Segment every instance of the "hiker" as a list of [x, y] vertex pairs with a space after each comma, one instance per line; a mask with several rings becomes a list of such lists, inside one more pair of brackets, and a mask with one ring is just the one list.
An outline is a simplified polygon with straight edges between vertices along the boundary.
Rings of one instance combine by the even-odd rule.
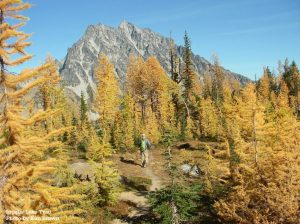
[[142, 134], [141, 137], [140, 148], [140, 152], [142, 160], [142, 167], [146, 167], [146, 166], [148, 163], [148, 158], [149, 160], [148, 155], [149, 157], [148, 152], [149, 148], [150, 150], [151, 145], [149, 141], [146, 137], [145, 134]]

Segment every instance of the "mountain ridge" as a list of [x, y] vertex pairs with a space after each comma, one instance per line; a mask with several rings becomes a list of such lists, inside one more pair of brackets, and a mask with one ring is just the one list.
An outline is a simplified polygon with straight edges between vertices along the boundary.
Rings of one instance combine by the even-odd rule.
[[[68, 96], [71, 96], [74, 100], [79, 97], [82, 91], [90, 102], [93, 100], [96, 86], [95, 82], [94, 69], [96, 65], [98, 55], [102, 53], [106, 54], [111, 61], [115, 66], [116, 75], [122, 85], [125, 81], [128, 59], [130, 54], [141, 56], [145, 59], [151, 56], [155, 56], [168, 74], [170, 70], [169, 55], [169, 49], [170, 39], [148, 28], [140, 28], [125, 20], [120, 23], [118, 27], [112, 27], [99, 23], [95, 25], [89, 25], [81, 38], [70, 47], [65, 58], [61, 61], [57, 61], [60, 73]], [[206, 72], [208, 72], [211, 65], [209, 61], [199, 55], [192, 54], [192, 60], [195, 69], [200, 78]], [[224, 69], [225, 74], [230, 76], [238, 80], [243, 84], [251, 80], [246, 77], [241, 75]], [[179, 45], [174, 44], [177, 53], [182, 61], [183, 53], [183, 47]]]

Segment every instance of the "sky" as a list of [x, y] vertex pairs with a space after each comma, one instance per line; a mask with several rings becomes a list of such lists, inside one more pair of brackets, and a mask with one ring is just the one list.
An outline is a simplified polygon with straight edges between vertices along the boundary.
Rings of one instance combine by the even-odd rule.
[[65, 57], [68, 49], [83, 35], [88, 25], [102, 23], [116, 28], [124, 19], [142, 28], [149, 28], [156, 32], [168, 37], [171, 31], [176, 44], [183, 44], [183, 36], [186, 29], [191, 40], [193, 52], [211, 61], [213, 54], [217, 54], [221, 64], [225, 68], [253, 79], [262, 76], [263, 66], [269, 66], [271, 70], [276, 71], [279, 59], [284, 61], [287, 57], [290, 61], [294, 60], [300, 65], [300, 0], [294, 0], [163, 0], [88, 0], [84, 1], [76, 0], [27, 0], [34, 6], [22, 13], [31, 18], [23, 29], [26, 33], [31, 33], [32, 46], [27, 51], [34, 55], [33, 59], [25, 64], [26, 67], [32, 67], [43, 63], [48, 54], [59, 60]]

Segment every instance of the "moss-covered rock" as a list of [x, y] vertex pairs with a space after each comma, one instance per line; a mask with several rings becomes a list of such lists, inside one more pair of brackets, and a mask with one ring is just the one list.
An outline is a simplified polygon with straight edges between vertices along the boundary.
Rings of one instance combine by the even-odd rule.
[[152, 180], [148, 178], [136, 176], [122, 176], [122, 180], [125, 185], [127, 185], [127, 186], [140, 191], [149, 191], [152, 184]]

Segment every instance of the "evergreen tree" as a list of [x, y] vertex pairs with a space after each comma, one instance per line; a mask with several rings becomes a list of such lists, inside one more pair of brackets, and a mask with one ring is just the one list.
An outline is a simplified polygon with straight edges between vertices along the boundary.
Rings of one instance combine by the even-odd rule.
[[293, 104], [295, 112], [296, 115], [299, 116], [299, 110], [300, 112], [299, 103], [299, 97], [300, 81], [300, 77], [298, 68], [295, 62], [293, 61], [290, 67], [291, 76], [293, 77], [292, 80], [293, 80], [291, 84], [291, 95], [294, 96]]
[[160, 223], [169, 224], [167, 223], [178, 224], [183, 223], [188, 221], [192, 221], [196, 214], [197, 208], [197, 203], [199, 202], [199, 198], [198, 193], [202, 190], [202, 186], [196, 185], [187, 186], [180, 184], [177, 180], [178, 176], [177, 165], [173, 162], [173, 158], [171, 146], [175, 136], [173, 132], [169, 130], [165, 132], [165, 133], [162, 139], [163, 144], [167, 147], [165, 152], [166, 162], [166, 166], [170, 176], [170, 185], [162, 189], [150, 193], [149, 197], [153, 210], [160, 215], [161, 219]]
[[[81, 157], [85, 158], [85, 154], [87, 151], [89, 143], [90, 125], [88, 118], [87, 111], [88, 113], [88, 108], [85, 97], [83, 92], [81, 92], [80, 101], [80, 109], [79, 114], [80, 118], [79, 121], [80, 121], [79, 125], [72, 127], [74, 128], [71, 134], [72, 138], [71, 143], [75, 148], [77, 156], [79, 156], [78, 152], [79, 154], [80, 152], [80, 157]], [[73, 121], [75, 122], [78, 120], [73, 118]]]
[[299, 72], [297, 64], [293, 61], [290, 66], [288, 63], [290, 63], [286, 60], [285, 62], [284, 69], [283, 77], [285, 81], [286, 82], [290, 92], [288, 93], [292, 96], [296, 96], [297, 94], [297, 90], [299, 90]]
[[197, 92], [197, 79], [195, 71], [193, 69], [191, 43], [189, 38], [187, 32], [185, 32], [184, 39], [184, 47], [183, 66], [182, 79], [183, 79], [181, 104], [180, 111], [180, 130], [182, 139], [189, 138], [192, 136], [191, 131], [192, 124], [192, 120], [195, 119], [197, 113], [196, 108], [196, 100], [195, 96], [200, 94], [199, 89]]
[[79, 138], [78, 134], [79, 136], [78, 127], [78, 122], [77, 118], [76, 118], [73, 113], [71, 124], [72, 128], [70, 132], [70, 136], [68, 142], [69, 146], [70, 145], [72, 149], [73, 150], [77, 149], [77, 146], [79, 142]]
[[185, 32], [184, 39], [184, 56], [183, 63], [184, 61], [183, 71], [183, 86], [184, 88], [183, 93], [183, 97], [188, 104], [192, 96], [193, 82], [195, 74], [192, 67], [193, 66], [191, 56], [192, 56], [191, 47], [191, 43], [189, 38], [187, 32]]
[[300, 80], [299, 71], [297, 65], [294, 61], [293, 61], [290, 66], [289, 63], [287, 59], [285, 61], [284, 67], [283, 78], [289, 90], [289, 105], [294, 108], [295, 113], [298, 117], [299, 115], [299, 96]]
[[80, 99], [80, 122], [81, 122], [80, 124], [82, 125], [87, 122], [87, 112], [88, 110], [86, 100], [83, 92], [81, 92]]

